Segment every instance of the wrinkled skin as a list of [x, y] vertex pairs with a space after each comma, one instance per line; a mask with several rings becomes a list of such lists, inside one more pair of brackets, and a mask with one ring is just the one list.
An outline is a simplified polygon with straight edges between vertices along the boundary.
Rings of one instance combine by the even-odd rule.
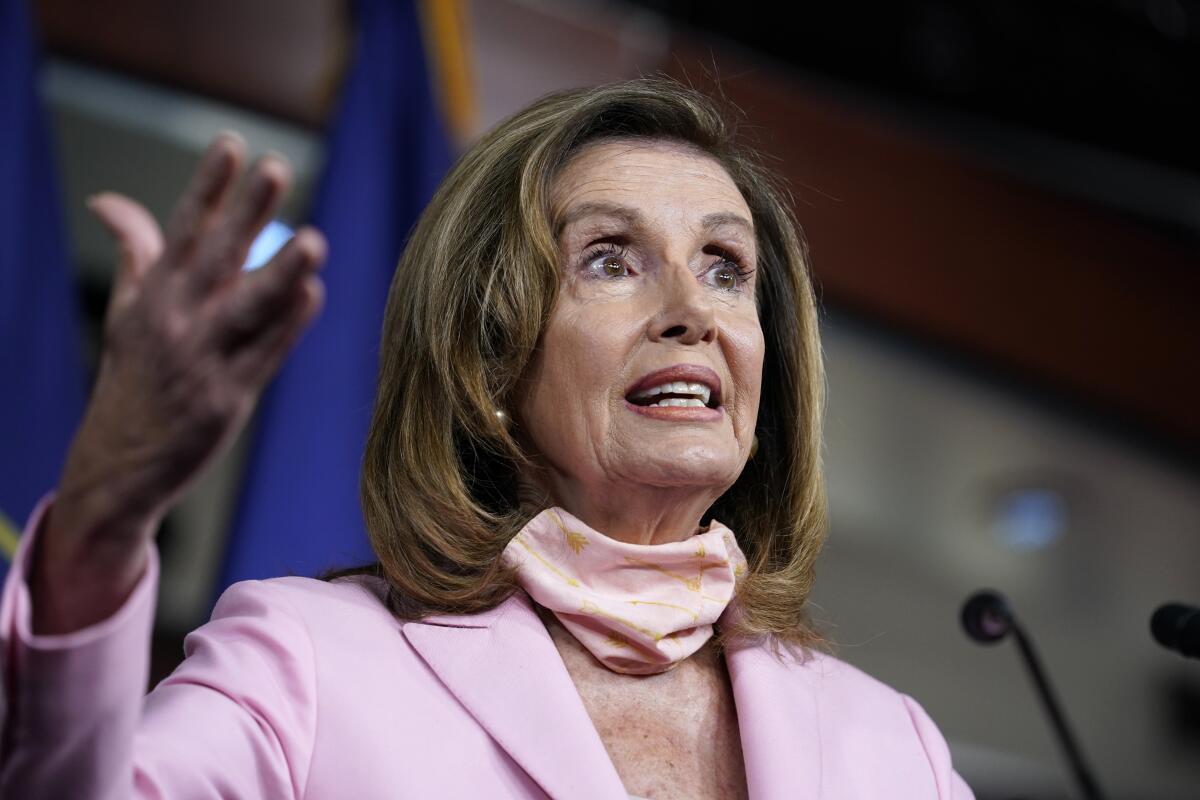
[[[610, 141], [589, 146], [569, 163], [557, 180], [553, 200], [559, 226], [561, 285], [556, 305], [518, 399], [520, 427], [539, 456], [540, 470], [532, 477], [555, 503], [607, 535], [633, 542], [650, 543], [683, 539], [694, 533], [705, 510], [737, 479], [751, 451], [759, 402], [764, 343], [755, 300], [755, 240], [750, 209], [725, 169], [713, 159], [686, 146], [666, 142]], [[676, 408], [652, 418], [636, 412], [627, 401], [627, 390], [645, 375], [680, 363], [711, 369], [721, 383], [721, 413], [694, 420]]]
[[118, 266], [105, 323], [98, 376], [85, 416], [72, 442], [33, 565], [34, 627], [40, 634], [70, 631], [103, 619], [118, 607], [145, 568], [145, 543], [174, 502], [244, 426], [262, 390], [323, 302], [323, 286], [316, 273], [327, 252], [323, 237], [313, 229], [301, 229], [267, 266], [249, 274], [240, 271], [251, 243], [276, 210], [291, 182], [290, 167], [280, 157], [263, 157], [238, 188], [245, 169], [245, 143], [234, 134], [222, 134], [210, 145], [163, 232], [146, 209], [128, 198], [108, 192], [94, 197], [88, 205], [117, 242]]

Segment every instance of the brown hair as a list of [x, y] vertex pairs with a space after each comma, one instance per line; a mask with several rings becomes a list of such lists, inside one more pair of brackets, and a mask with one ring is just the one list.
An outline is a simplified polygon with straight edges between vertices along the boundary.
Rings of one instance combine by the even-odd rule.
[[826, 526], [826, 505], [820, 457], [824, 382], [817, 309], [806, 260], [806, 248], [786, 195], [754, 152], [737, 141], [736, 113], [723, 111], [707, 95], [665, 79], [640, 79], [550, 95], [500, 124], [459, 159], [418, 221], [392, 279], [384, 321], [378, 389], [361, 474], [361, 497], [367, 529], [380, 564], [370, 570], [387, 580], [392, 611], [410, 620], [434, 613], [476, 613], [498, 605], [517, 588], [510, 571], [501, 565], [501, 550], [536, 511], [520, 501], [517, 477], [529, 456], [495, 412], [505, 407], [531, 359], [552, 310], [560, 280], [550, 198], [554, 178], [582, 147], [609, 138], [663, 139], [685, 143], [711, 156], [726, 168], [753, 213], [758, 242], [758, 306], [766, 343], [756, 454], [711, 512], [734, 530], [751, 566], [739, 591], [742, 619], [720, 635], [769, 635], [778, 643], [806, 646], [819, 642], [804, 612]]

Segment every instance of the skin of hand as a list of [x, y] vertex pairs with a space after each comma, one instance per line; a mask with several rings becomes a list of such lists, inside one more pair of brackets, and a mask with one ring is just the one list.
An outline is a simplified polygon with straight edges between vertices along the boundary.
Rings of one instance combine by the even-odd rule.
[[123, 602], [145, 569], [146, 545], [163, 517], [209, 463], [227, 448], [249, 417], [264, 387], [323, 304], [324, 287], [317, 273], [326, 256], [326, 241], [316, 229], [302, 227], [265, 267], [249, 273], [241, 269], [252, 241], [275, 213], [291, 183], [291, 168], [281, 156], [265, 155], [245, 175], [246, 145], [236, 134], [221, 134], [210, 144], [163, 232], [145, 208], [120, 194], [103, 193], [89, 200], [90, 209], [116, 240], [118, 264], [103, 330], [103, 346], [97, 377], [84, 417], [72, 442], [31, 568], [35, 632], [48, 634], [72, 631], [106, 618]]
[[[555, 307], [535, 357], [518, 393], [516, 409], [521, 429], [537, 456], [536, 474], [527, 476], [558, 505], [596, 529], [623, 541], [645, 544], [682, 540], [694, 534], [705, 511], [739, 476], [751, 451], [757, 418], [765, 343], [755, 297], [756, 240], [751, 212], [736, 185], [718, 161], [687, 146], [673, 143], [615, 140], [592, 145], [573, 158], [556, 181], [553, 198], [560, 253], [561, 284]], [[638, 386], [661, 369], [682, 366], [711, 370], [720, 383], [720, 410], [689, 408], [643, 409], [630, 402]]]

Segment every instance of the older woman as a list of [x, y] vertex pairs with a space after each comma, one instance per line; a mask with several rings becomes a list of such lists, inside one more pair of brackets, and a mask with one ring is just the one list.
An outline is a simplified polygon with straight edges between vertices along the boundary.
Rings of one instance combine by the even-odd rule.
[[214, 142], [163, 237], [139, 205], [109, 194], [93, 207], [117, 237], [121, 254], [99, 379], [58, 488], [32, 515], [0, 607], [8, 693], [0, 782], [3, 797], [529, 798], [969, 798], [936, 728], [916, 703], [819, 651], [804, 609], [826, 520], [819, 458], [822, 372], [816, 313], [800, 236], [781, 193], [705, 97], [668, 82], [644, 80], [550, 96], [500, 125], [461, 158], [420, 220], [395, 273], [386, 309], [379, 390], [362, 473], [362, 500], [378, 564], [325, 581], [293, 577], [238, 584], [223, 594], [210, 622], [188, 636], [184, 664], [143, 699], [157, 569], [151, 533], [173, 501], [246, 419], [257, 394], [321, 303], [319, 233], [303, 229], [264, 271], [240, 274], [244, 252], [287, 188], [287, 166], [269, 157], [234, 197], [244, 147], [232, 136]]

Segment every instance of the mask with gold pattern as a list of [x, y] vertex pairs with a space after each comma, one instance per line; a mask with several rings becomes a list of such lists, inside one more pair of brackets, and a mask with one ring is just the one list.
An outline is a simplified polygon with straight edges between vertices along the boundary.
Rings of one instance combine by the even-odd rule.
[[700, 648], [713, 634], [713, 625], [733, 600], [737, 580], [746, 572], [746, 560], [730, 530], [714, 520], [707, 531], [680, 542], [651, 545], [630, 544], [606, 537], [557, 507], [536, 515], [506, 547], [503, 556], [505, 563], [516, 568], [521, 585], [534, 601], [551, 611], [569, 631], [607, 668], [625, 674], [652, 674], [667, 671]]

